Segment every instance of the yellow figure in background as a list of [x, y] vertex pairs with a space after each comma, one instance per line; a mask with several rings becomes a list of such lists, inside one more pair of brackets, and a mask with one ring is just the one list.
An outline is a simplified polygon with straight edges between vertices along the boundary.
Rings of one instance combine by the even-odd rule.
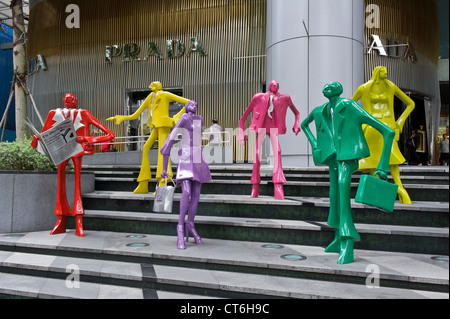
[[[139, 184], [133, 193], [148, 193], [148, 183], [151, 178], [149, 155], [150, 148], [158, 138], [158, 158], [156, 179], [160, 179], [163, 166], [163, 157], [159, 151], [169, 136], [171, 129], [178, 121], [181, 116], [185, 111], [184, 106], [181, 111], [172, 118], [169, 117], [169, 104], [172, 100], [186, 105], [189, 100], [168, 92], [162, 90], [162, 84], [159, 82], [154, 82], [149, 86], [152, 91], [138, 110], [134, 114], [127, 116], [118, 115], [107, 119], [109, 121], [114, 121], [117, 125], [125, 121], [136, 120], [146, 108], [148, 111], [148, 119], [147, 126], [153, 129], [150, 136], [144, 146], [140, 173], [137, 180]], [[172, 179], [173, 176], [170, 161], [169, 162], [167, 173]], [[160, 185], [164, 185], [164, 180], [161, 179]]]
[[[387, 67], [381, 66], [374, 69], [372, 77], [370, 81], [360, 86], [355, 93], [351, 100], [358, 101], [361, 99], [365, 110], [380, 121], [395, 131], [395, 136], [390, 159], [390, 171], [395, 183], [399, 186], [398, 193], [400, 202], [406, 204], [412, 204], [411, 200], [401, 181], [400, 176], [399, 165], [406, 161], [398, 146], [399, 137], [402, 132], [406, 120], [415, 107], [415, 102], [403, 92], [392, 82], [387, 79]], [[364, 134], [369, 146], [371, 156], [359, 161], [359, 169], [365, 172], [370, 171], [371, 176], [375, 173], [383, 148], [383, 137], [378, 131], [369, 126], [364, 126]], [[394, 111], [394, 95], [406, 104], [406, 109], [396, 121]]]

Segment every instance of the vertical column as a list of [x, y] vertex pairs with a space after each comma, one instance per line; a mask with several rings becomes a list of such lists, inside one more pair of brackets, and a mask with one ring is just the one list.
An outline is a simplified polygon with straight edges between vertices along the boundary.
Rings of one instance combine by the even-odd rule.
[[[338, 81], [343, 85], [344, 89], [343, 97], [351, 98], [356, 88], [364, 82], [364, 0], [267, 0], [267, 79], [268, 84], [272, 79], [278, 81], [280, 85], [280, 93], [289, 94], [301, 115], [301, 122], [317, 106], [324, 104], [326, 100], [322, 94], [322, 89], [325, 84], [332, 81]], [[280, 138], [280, 142], [283, 156], [283, 165], [301, 167], [314, 166], [312, 159], [310, 146], [304, 134], [294, 135], [291, 130], [294, 124], [294, 115], [288, 111], [287, 125], [288, 133]]]

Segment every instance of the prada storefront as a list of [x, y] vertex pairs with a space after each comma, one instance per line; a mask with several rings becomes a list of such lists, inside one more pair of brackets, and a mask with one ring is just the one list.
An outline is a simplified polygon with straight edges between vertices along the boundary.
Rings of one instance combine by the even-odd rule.
[[[204, 117], [205, 129], [215, 117], [226, 132], [226, 143], [232, 147], [234, 160], [253, 160], [251, 138], [244, 150], [234, 139], [239, 120], [254, 94], [266, 90], [266, 83], [276, 79], [280, 84], [280, 92], [289, 94], [300, 113], [301, 122], [317, 106], [326, 102], [321, 94], [323, 85], [332, 81], [340, 81], [344, 87], [343, 97], [351, 98], [357, 87], [369, 80], [375, 67], [381, 65], [388, 67], [388, 78], [416, 101], [416, 108], [407, 121], [402, 139], [406, 139], [413, 128], [421, 131], [423, 144], [421, 150], [424, 164], [436, 155], [434, 142], [439, 124], [440, 98], [437, 71], [439, 55], [439, 27], [436, 1], [416, 0], [211, 0], [127, 0], [30, 0], [30, 15], [27, 46], [29, 69], [28, 85], [43, 118], [51, 108], [62, 107], [62, 96], [69, 92], [77, 96], [80, 107], [87, 109], [120, 138], [148, 135], [147, 119], [143, 118], [118, 125], [105, 120], [110, 116], [134, 113], [149, 93], [150, 82], [160, 81], [166, 90], [198, 102], [198, 113]], [[280, 139], [284, 166], [313, 166], [311, 151], [304, 134], [294, 135], [290, 130], [295, 122], [292, 114], [287, 118], [288, 134]], [[28, 115], [37, 127], [41, 126], [30, 104]], [[119, 150], [134, 150], [136, 146], [121, 143]], [[174, 115], [181, 106], [173, 103], [170, 110]], [[401, 113], [404, 106], [396, 100], [396, 112]], [[270, 163], [271, 155], [268, 147], [267, 156]]]

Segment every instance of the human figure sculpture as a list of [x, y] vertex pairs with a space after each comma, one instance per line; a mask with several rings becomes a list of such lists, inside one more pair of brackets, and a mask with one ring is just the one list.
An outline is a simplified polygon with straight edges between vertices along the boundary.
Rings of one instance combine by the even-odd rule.
[[[48, 115], [42, 131], [45, 132], [68, 118], [72, 119], [77, 136], [77, 142], [82, 145], [84, 151], [72, 157], [71, 159], [74, 165], [75, 173], [75, 190], [73, 211], [67, 201], [66, 188], [66, 180], [65, 175], [66, 167], [70, 159], [67, 160], [57, 166], [58, 179], [57, 184], [56, 206], [54, 212], [57, 217], [57, 222], [50, 234], [52, 235], [66, 232], [66, 222], [67, 216], [75, 216], [76, 224], [76, 236], [84, 237], [83, 220], [84, 210], [82, 202], [81, 187], [81, 175], [82, 157], [85, 155], [90, 155], [94, 154], [94, 144], [113, 141], [115, 135], [92, 115], [89, 111], [77, 108], [78, 104], [75, 95], [69, 93], [64, 96], [63, 101], [65, 108], [61, 109], [60, 108], [51, 110]], [[95, 137], [90, 136], [90, 124], [103, 131], [107, 135]], [[38, 147], [38, 138], [35, 134], [31, 143], [33, 148]]]
[[[352, 100], [357, 101], [362, 100], [362, 104], [365, 110], [380, 121], [395, 131], [395, 137], [391, 152], [390, 163], [389, 169], [395, 183], [399, 186], [398, 191], [398, 196], [401, 203], [408, 204], [412, 204], [410, 197], [402, 184], [400, 176], [399, 165], [406, 161], [399, 148], [398, 143], [401, 134], [406, 120], [415, 107], [415, 102], [403, 92], [392, 82], [387, 79], [387, 67], [381, 66], [374, 69], [372, 79], [359, 87], [352, 98]], [[363, 130], [366, 139], [369, 146], [371, 156], [360, 160], [359, 165], [360, 170], [365, 171], [369, 171], [373, 176], [380, 158], [383, 145], [380, 133], [371, 126], [365, 126]], [[406, 108], [400, 117], [396, 121], [394, 111], [394, 95], [406, 104]]]
[[[167, 139], [171, 129], [178, 121], [181, 116], [185, 111], [185, 107], [171, 119], [169, 116], [169, 104], [172, 100], [186, 105], [189, 100], [166, 91], [162, 91], [162, 84], [159, 82], [154, 82], [149, 86], [152, 91], [138, 110], [134, 114], [127, 116], [118, 115], [107, 119], [109, 121], [114, 121], [117, 125], [125, 121], [134, 120], [138, 118], [144, 110], [148, 109], [148, 119], [147, 126], [153, 129], [143, 149], [143, 154], [140, 172], [137, 181], [139, 184], [133, 193], [148, 193], [148, 184], [151, 177], [149, 154], [150, 149], [158, 138], [158, 149], [160, 150], [162, 146]], [[159, 150], [158, 158], [156, 178], [160, 180], [162, 167], [162, 156]], [[168, 171], [168, 176], [173, 177], [171, 166], [169, 162]], [[162, 179], [159, 185], [163, 185], [164, 181]]]
[[[314, 109], [312, 113], [302, 123], [302, 128], [312, 146], [314, 163], [318, 165], [329, 166], [330, 186], [330, 208], [328, 220], [328, 224], [335, 229], [335, 238], [325, 251], [339, 253], [338, 264], [350, 263], [354, 261], [354, 255], [353, 251], [355, 241], [359, 241], [360, 237], [353, 223], [350, 194], [351, 188], [351, 174], [358, 169], [358, 160], [369, 156], [370, 152], [362, 128], [363, 124], [371, 125], [382, 134], [384, 142], [383, 149], [378, 167], [379, 178], [386, 179], [389, 168], [389, 159], [391, 147], [395, 132], [369, 114], [355, 101], [349, 99], [339, 98], [343, 91], [342, 85], [336, 81], [325, 85], [323, 92], [324, 96], [330, 101]], [[316, 130], [316, 138], [311, 132], [309, 124], [315, 120]]]
[[[190, 101], [185, 105], [186, 113], [182, 115], [179, 121], [172, 131], [168, 139], [161, 148], [161, 153], [163, 156], [163, 167], [161, 175], [162, 178], [168, 178], [167, 172], [170, 152], [177, 135], [181, 133], [182, 137], [177, 170], [176, 183], [182, 187], [182, 194], [180, 204], [180, 213], [177, 228], [177, 249], [185, 249], [184, 232], [186, 235], [186, 243], [192, 233], [195, 244], [203, 244], [202, 238], [198, 234], [195, 228], [194, 221], [197, 210], [202, 184], [211, 180], [211, 176], [209, 168], [203, 157], [201, 145], [203, 118], [196, 114], [197, 110], [197, 103], [194, 101]], [[186, 213], [188, 213], [188, 217], [185, 224], [185, 219]]]
[[245, 122], [250, 113], [253, 112], [252, 121], [249, 130], [257, 133], [257, 138], [253, 171], [251, 179], [252, 187], [251, 197], [255, 198], [259, 196], [259, 191], [261, 179], [260, 174], [262, 143], [266, 136], [270, 137], [274, 155], [274, 167], [272, 180], [274, 184], [274, 195], [275, 199], [284, 200], [284, 194], [283, 186], [286, 182], [282, 167], [281, 151], [278, 136], [286, 134], [286, 119], [287, 109], [290, 108], [295, 115], [295, 122], [293, 130], [297, 136], [300, 131], [299, 120], [300, 116], [299, 112], [293, 103], [289, 95], [278, 93], [279, 85], [275, 80], [269, 83], [269, 93], [257, 93], [252, 99], [240, 120], [239, 125], [240, 129], [238, 138], [242, 146], [244, 146], [244, 141], [248, 139], [245, 133]]

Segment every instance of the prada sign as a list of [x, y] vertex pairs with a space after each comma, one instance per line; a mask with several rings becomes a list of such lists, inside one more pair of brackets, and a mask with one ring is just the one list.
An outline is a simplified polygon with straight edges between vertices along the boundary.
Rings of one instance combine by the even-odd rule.
[[28, 74], [26, 75], [31, 75], [35, 73], [39, 72], [39, 70], [47, 70], [47, 65], [44, 56], [40, 54], [37, 54], [37, 57], [31, 57], [28, 61]]
[[[191, 37], [190, 42], [187, 46], [184, 42], [178, 39], [166, 40], [166, 56], [163, 56], [162, 52], [155, 42], [149, 42], [147, 50], [143, 59], [145, 61], [153, 57], [160, 59], [181, 58], [184, 54], [188, 57], [194, 52], [199, 54], [201, 56], [206, 56], [207, 54], [196, 37]], [[112, 60], [122, 55], [122, 62], [138, 61], [142, 61], [141, 56], [140, 58], [141, 49], [139, 45], [135, 43], [127, 43], [122, 46], [117, 45], [106, 46], [106, 54], [105, 63], [112, 63]]]
[[368, 55], [373, 51], [377, 51], [380, 56], [384, 56], [393, 58], [400, 59], [414, 63], [418, 63], [416, 52], [413, 45], [408, 40], [406, 43], [402, 43], [400, 40], [392, 38], [387, 40], [387, 44], [384, 44], [378, 35], [371, 34], [371, 44], [367, 52]]

